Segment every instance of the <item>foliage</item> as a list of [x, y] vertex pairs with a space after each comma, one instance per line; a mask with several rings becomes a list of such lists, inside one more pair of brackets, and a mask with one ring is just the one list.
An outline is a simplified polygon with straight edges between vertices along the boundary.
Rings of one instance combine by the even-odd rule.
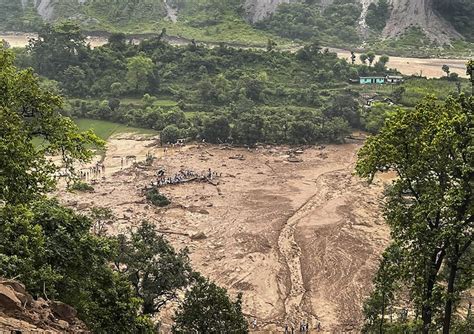
[[[91, 144], [100, 145], [104, 144], [91, 132], [79, 132], [76, 125], [69, 119], [60, 115], [58, 111], [62, 104], [61, 98], [41, 89], [39, 83], [32, 70], [19, 70], [13, 66], [13, 56], [8, 50], [0, 49], [0, 122], [2, 126], [0, 134], [0, 155], [9, 159], [0, 159], [0, 200], [9, 203], [24, 203], [41, 196], [53, 188], [55, 183], [51, 176], [59, 169], [45, 155], [50, 154], [61, 154], [63, 165], [73, 174], [72, 164], [75, 160], [86, 161], [93, 155], [87, 148]], [[46, 140], [40, 148], [34, 147], [32, 140], [34, 136]]]
[[190, 266], [190, 262], [187, 248], [176, 252], [163, 235], [159, 235], [154, 226], [147, 222], [142, 222], [136, 231], [130, 231], [130, 236], [122, 235], [118, 235], [118, 240], [119, 250], [115, 262], [115, 266], [117, 271], [124, 274], [131, 282], [137, 295], [144, 301], [143, 306], [143, 314], [148, 315], [156, 313], [170, 301], [176, 301], [178, 298], [178, 290], [185, 288], [192, 282], [194, 274]]
[[143, 55], [138, 55], [127, 60], [127, 73], [126, 78], [127, 82], [134, 91], [138, 93], [142, 93], [145, 92], [148, 86], [148, 78], [153, 72], [154, 65], [151, 59]]
[[147, 200], [148, 201], [154, 205], [159, 207], [163, 207], [168, 206], [171, 202], [167, 197], [159, 192], [157, 188], [151, 188], [153, 189], [147, 190], [145, 195]]
[[89, 192], [90, 192], [94, 191], [94, 187], [85, 182], [80, 181], [76, 181], [71, 185], [69, 189], [72, 191]]
[[474, 24], [472, 18], [472, 14], [474, 11], [474, 2], [467, 0], [434, 0], [434, 6], [438, 13], [448, 20], [455, 27], [457, 31], [461, 33], [464, 37], [474, 43], [474, 37], [471, 32], [474, 31]]
[[[474, 100], [461, 95], [457, 98], [448, 98], [443, 104], [431, 98], [422, 101], [414, 110], [400, 110], [388, 119], [378, 135], [370, 138], [359, 153], [359, 159], [356, 169], [359, 175], [372, 179], [375, 173], [381, 170], [394, 170], [398, 176], [386, 194], [385, 217], [391, 228], [392, 239], [403, 254], [403, 261], [398, 260], [394, 264], [399, 272], [398, 277], [408, 291], [410, 304], [417, 314], [421, 314], [423, 334], [443, 326], [445, 333], [453, 323], [452, 319], [458, 306], [460, 293], [472, 286], [473, 268], [468, 264], [472, 259], [473, 193], [472, 189], [473, 167], [473, 114]], [[395, 288], [391, 291], [399, 297], [403, 291]], [[374, 292], [372, 299], [381, 292], [379, 288]]]
[[373, 2], [369, 5], [366, 18], [366, 22], [368, 26], [377, 31], [382, 31], [385, 27], [388, 20], [390, 16], [390, 6], [388, 0], [379, 0], [377, 4]]
[[[156, 37], [136, 45], [127, 44], [122, 36], [113, 35], [109, 44], [99, 48], [89, 49], [82, 44], [77, 48], [84, 51], [80, 64], [71, 64], [64, 69], [69, 73], [85, 73], [75, 76], [73, 82], [66, 76], [54, 72], [45, 75], [55, 77], [66, 94], [72, 97], [81, 97], [89, 93], [104, 100], [89, 100], [71, 99], [63, 113], [79, 118], [93, 118], [161, 131], [162, 142], [174, 142], [180, 138], [205, 138], [212, 142], [223, 142], [230, 139], [238, 143], [253, 144], [257, 141], [276, 143], [310, 143], [335, 140], [339, 141], [347, 131], [346, 122], [353, 126], [360, 126], [357, 113], [342, 113], [338, 117], [325, 112], [321, 117], [310, 117], [310, 124], [290, 124], [303, 118], [299, 110], [310, 109], [312, 114], [320, 116], [322, 104], [333, 99], [347, 85], [346, 80], [357, 75], [358, 70], [368, 75], [372, 73], [386, 74], [386, 67], [369, 67], [352, 66], [327, 50], [321, 50], [317, 43], [311, 43], [295, 53], [231, 48], [222, 45], [212, 49], [193, 44], [176, 48]], [[52, 35], [42, 39], [53, 43], [32, 43], [31, 62], [39, 67], [44, 57], [38, 57], [51, 48], [47, 58], [64, 51], [56, 50], [56, 41], [76, 30], [68, 26], [50, 28], [46, 33]], [[163, 105], [158, 97], [180, 101]], [[332, 121], [331, 117], [343, 118]], [[134, 70], [129, 67], [133, 62]]]
[[219, 143], [226, 142], [230, 135], [231, 130], [228, 118], [223, 115], [217, 115], [213, 117], [204, 120], [203, 129], [203, 136], [208, 142], [215, 143]]
[[167, 126], [161, 131], [160, 135], [160, 139], [162, 143], [176, 143], [181, 137], [181, 132], [179, 128], [173, 124]]
[[178, 309], [175, 316], [175, 324], [173, 328], [173, 333], [207, 333], [211, 334], [226, 333], [232, 333], [243, 334], [248, 333], [248, 325], [242, 313], [241, 306], [242, 302], [240, 293], [235, 301], [230, 300], [225, 289], [219, 287], [205, 278], [199, 277], [197, 281], [190, 290], [186, 292], [185, 299]]
[[361, 121], [363, 128], [367, 131], [371, 133], [378, 133], [381, 128], [382, 128], [384, 124], [386, 119], [392, 116], [396, 112], [394, 107], [392, 107], [385, 103], [373, 103], [370, 107], [364, 109], [361, 113]]
[[267, 19], [257, 24], [257, 27], [287, 38], [306, 40], [313, 38], [317, 38], [325, 42], [346, 43], [357, 44], [359, 37], [356, 31], [357, 21], [361, 12], [361, 7], [351, 0], [339, 0], [329, 5], [322, 11], [318, 6], [308, 3], [298, 3], [282, 4], [278, 7], [277, 12]]
[[124, 332], [137, 326], [142, 327], [147, 319], [138, 317], [140, 302], [131, 292], [130, 284], [108, 268], [108, 261], [112, 256], [115, 246], [109, 239], [93, 236], [90, 232], [93, 223], [88, 219], [60, 206], [55, 200], [42, 200], [26, 205], [7, 205], [0, 210], [0, 275], [4, 277], [16, 277], [23, 282], [34, 295], [58, 299], [75, 307], [79, 313], [79, 317], [85, 321], [91, 329], [100, 332]]

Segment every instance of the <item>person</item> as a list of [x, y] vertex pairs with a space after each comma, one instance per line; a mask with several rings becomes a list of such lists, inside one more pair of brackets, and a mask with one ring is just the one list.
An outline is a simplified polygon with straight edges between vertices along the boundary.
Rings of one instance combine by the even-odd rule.
[[255, 329], [257, 326], [257, 321], [255, 317], [253, 320], [253, 328]]
[[288, 334], [289, 334], [288, 328], [288, 324], [285, 324], [285, 332], [283, 333]]
[[294, 327], [292, 324], [291, 329], [291, 334], [294, 334]]
[[122, 156], [121, 161], [121, 169], [123, 169], [124, 161]]
[[317, 329], [318, 332], [321, 331], [321, 324], [322, 323], [318, 322]]

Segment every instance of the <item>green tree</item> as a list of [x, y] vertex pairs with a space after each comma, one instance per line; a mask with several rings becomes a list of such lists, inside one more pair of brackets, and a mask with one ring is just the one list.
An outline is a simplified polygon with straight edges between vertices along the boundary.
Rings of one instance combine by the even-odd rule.
[[[61, 154], [63, 165], [72, 174], [74, 160], [86, 161], [92, 157], [92, 152], [87, 148], [91, 144], [99, 145], [104, 144], [91, 132], [79, 132], [77, 126], [68, 118], [61, 116], [59, 111], [62, 106], [62, 101], [60, 97], [41, 89], [38, 79], [31, 70], [19, 70], [13, 65], [14, 57], [8, 50], [0, 49], [0, 122], [1, 126], [0, 139], [0, 156], [9, 158], [0, 159], [0, 201], [14, 204], [21, 203], [26, 203], [33, 199], [40, 197], [53, 189], [55, 182], [51, 176], [60, 169], [45, 155], [50, 154]], [[32, 141], [34, 137], [43, 139], [43, 145], [35, 146]]]
[[124, 274], [131, 281], [137, 295], [144, 301], [143, 308], [143, 314], [148, 315], [155, 314], [170, 301], [177, 300], [178, 296], [178, 290], [186, 287], [193, 281], [193, 274], [188, 256], [188, 250], [184, 249], [176, 252], [163, 235], [159, 235], [154, 226], [147, 222], [143, 222], [136, 231], [131, 231], [130, 236], [120, 235], [118, 236], [119, 251], [115, 261], [116, 270]]
[[248, 333], [248, 324], [242, 313], [241, 304], [241, 295], [238, 295], [236, 300], [232, 301], [227, 294], [226, 290], [201, 277], [197, 280], [196, 284], [192, 286], [191, 290], [186, 293], [185, 298], [175, 315], [175, 324], [173, 327], [173, 333], [179, 334], [192, 333], [205, 333], [214, 334], [227, 333], [244, 334]]
[[85, 39], [78, 25], [69, 21], [65, 21], [54, 25], [46, 25], [41, 28], [38, 34], [38, 38], [30, 40], [28, 48], [31, 52], [35, 68], [41, 75], [45, 75], [52, 79], [56, 79], [70, 66], [80, 66], [83, 61], [87, 59], [87, 48], [85, 44]]
[[367, 59], [369, 62], [369, 66], [371, 66], [373, 62], [374, 61], [376, 56], [374, 52], [373, 51], [369, 51], [367, 54]]
[[224, 115], [220, 115], [205, 119], [204, 124], [203, 130], [202, 137], [206, 139], [207, 142], [215, 143], [219, 143], [226, 142], [230, 135], [230, 130], [231, 130], [228, 118]]
[[161, 131], [160, 136], [160, 140], [162, 144], [169, 143], [176, 143], [179, 138], [180, 140], [181, 134], [181, 132], [179, 128], [174, 125], [168, 125]]
[[466, 73], [469, 77], [471, 82], [472, 90], [472, 94], [474, 97], [474, 59], [473, 61], [472, 59], [467, 62], [466, 67], [467, 68]]
[[362, 63], [365, 64], [366, 64], [367, 58], [368, 60], [368, 55], [366, 54], [361, 54], [359, 57]]
[[423, 324], [422, 333], [428, 333], [435, 327], [434, 320], [442, 318], [443, 333], [448, 333], [452, 324], [453, 313], [458, 305], [459, 294], [470, 286], [473, 276], [473, 266], [464, 264], [471, 251], [473, 236], [473, 181], [474, 175], [473, 146], [473, 120], [474, 100], [461, 95], [458, 99], [448, 98], [443, 104], [431, 98], [426, 99], [413, 110], [400, 110], [386, 121], [385, 125], [377, 136], [371, 137], [360, 151], [356, 169], [359, 175], [372, 179], [377, 171], [390, 169], [399, 175], [387, 193], [385, 208], [385, 217], [391, 228], [392, 239], [400, 248], [404, 255], [400, 265], [401, 272], [400, 279], [410, 292], [411, 300], [416, 310], [420, 311]]
[[450, 67], [447, 65], [443, 65], [442, 68], [443, 72], [445, 72], [447, 77], [449, 77], [450, 71]]
[[138, 93], [143, 93], [147, 90], [149, 77], [153, 73], [154, 65], [153, 60], [141, 54], [128, 59], [127, 66], [127, 72], [126, 79], [131, 89]]

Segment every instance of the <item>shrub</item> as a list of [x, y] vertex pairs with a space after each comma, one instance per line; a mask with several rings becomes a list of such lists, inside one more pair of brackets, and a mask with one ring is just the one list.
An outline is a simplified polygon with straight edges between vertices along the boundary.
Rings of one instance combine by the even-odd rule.
[[171, 202], [165, 195], [161, 194], [157, 188], [152, 188], [152, 189], [146, 191], [146, 199], [151, 203], [156, 206], [160, 207], [164, 207], [170, 204]]
[[70, 186], [70, 190], [74, 191], [87, 192], [92, 192], [94, 191], [94, 187], [93, 187], [89, 184], [85, 182], [79, 181], [76, 182]]

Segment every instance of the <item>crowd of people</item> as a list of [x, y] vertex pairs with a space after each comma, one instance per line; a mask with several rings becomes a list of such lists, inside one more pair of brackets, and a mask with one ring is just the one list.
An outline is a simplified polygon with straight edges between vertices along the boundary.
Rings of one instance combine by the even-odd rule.
[[165, 171], [162, 169], [157, 172], [157, 180], [150, 185], [154, 186], [161, 187], [169, 185], [174, 185], [196, 180], [202, 181], [207, 180], [212, 180], [222, 175], [221, 174], [211, 170], [211, 167], [207, 171], [203, 171], [199, 173], [192, 170], [181, 170], [177, 173], [172, 176], [167, 177]]

